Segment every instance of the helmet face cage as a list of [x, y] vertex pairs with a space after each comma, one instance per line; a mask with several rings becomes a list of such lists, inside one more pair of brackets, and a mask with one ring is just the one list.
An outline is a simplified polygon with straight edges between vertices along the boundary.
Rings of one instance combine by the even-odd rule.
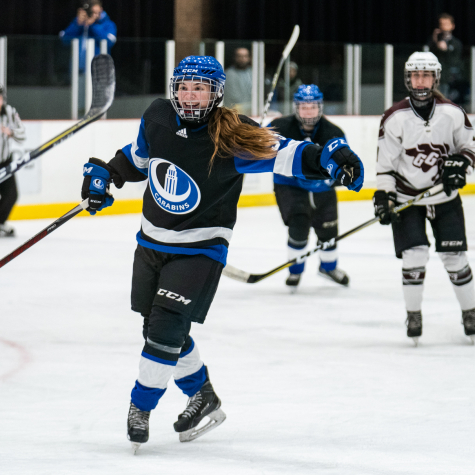
[[[226, 76], [220, 63], [213, 56], [188, 56], [182, 60], [174, 70], [173, 76], [170, 81], [170, 100], [179, 117], [184, 120], [197, 123], [204, 122], [210, 112], [220, 104], [223, 99], [224, 88]], [[180, 101], [178, 97], [186, 95], [186, 101]]]
[[411, 79], [413, 71], [422, 71], [420, 70], [405, 70], [404, 74], [405, 76], [405, 83], [406, 87], [410, 93], [414, 98], [422, 101], [427, 99], [431, 97], [433, 91], [437, 88], [440, 83], [440, 71], [429, 71], [433, 74], [434, 80], [433, 84], [431, 88], [423, 88], [421, 89], [413, 88]]
[[[303, 84], [298, 87], [297, 91], [294, 95], [294, 100], [293, 104], [294, 108], [294, 114], [300, 123], [305, 126], [315, 126], [321, 118], [323, 114], [323, 95], [318, 86], [313, 84], [307, 85]], [[317, 105], [317, 112], [314, 117], [306, 118], [302, 117], [300, 110], [300, 105], [305, 104]]]
[[[206, 118], [213, 109], [222, 101], [224, 89], [224, 85], [217, 80], [205, 78], [200, 76], [181, 76], [177, 77], [172, 77], [170, 81], [170, 98], [174, 108], [181, 119], [191, 122], [199, 122]], [[190, 100], [182, 104], [179, 100], [179, 94], [180, 86], [184, 85], [183, 89], [190, 91], [190, 83], [194, 83], [189, 94]], [[198, 83], [207, 86], [202, 88], [194, 88]]]
[[[404, 78], [405, 85], [410, 93], [415, 99], [423, 101], [430, 98], [434, 90], [439, 86], [440, 82], [441, 70], [442, 68], [436, 56], [432, 53], [427, 52], [421, 53], [417, 52], [410, 56], [407, 62], [405, 63]], [[433, 76], [434, 80], [431, 88], [422, 88], [418, 89], [413, 87], [411, 78], [413, 72], [431, 72]]]
[[[321, 118], [323, 114], [323, 100], [319, 100], [315, 101], [294, 101], [293, 105], [294, 109], [294, 113], [297, 119], [302, 125], [309, 126], [315, 126]], [[310, 118], [305, 118], [300, 115], [300, 105], [304, 104], [316, 104], [318, 108], [317, 116]]]

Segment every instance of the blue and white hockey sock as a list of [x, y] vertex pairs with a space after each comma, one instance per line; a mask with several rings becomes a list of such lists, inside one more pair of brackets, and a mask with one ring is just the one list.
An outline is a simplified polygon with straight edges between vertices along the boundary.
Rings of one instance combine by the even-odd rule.
[[139, 376], [133, 389], [131, 395], [132, 403], [138, 408], [143, 411], [152, 411], [157, 405], [159, 400], [166, 391], [167, 384], [173, 373], [177, 364], [178, 357], [181, 350], [180, 348], [174, 348], [159, 344], [148, 339], [140, 359], [139, 370]]
[[329, 272], [336, 269], [337, 265], [338, 253], [337, 249], [333, 249], [329, 250], [323, 250], [319, 251], [320, 262], [321, 260], [320, 266], [324, 271]]
[[180, 354], [177, 365], [174, 369], [173, 375], [176, 385], [182, 390], [184, 394], [190, 397], [197, 393], [203, 385], [206, 379], [206, 368], [200, 357], [199, 351], [193, 339], [189, 337], [191, 341], [191, 345], [184, 351]]
[[[299, 242], [298, 243], [294, 241], [289, 237], [288, 246], [288, 261], [299, 257], [305, 253], [305, 249], [307, 245], [307, 241]], [[299, 274], [303, 273], [305, 266], [305, 259], [298, 259], [296, 264], [289, 267], [289, 272], [292, 274]]]

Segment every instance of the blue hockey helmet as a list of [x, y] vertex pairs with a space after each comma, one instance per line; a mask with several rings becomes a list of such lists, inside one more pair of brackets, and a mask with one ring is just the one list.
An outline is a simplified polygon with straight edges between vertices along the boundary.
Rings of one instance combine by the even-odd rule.
[[[173, 75], [170, 81], [170, 97], [172, 104], [180, 118], [184, 120], [199, 123], [204, 121], [211, 111], [219, 105], [223, 101], [224, 88], [226, 76], [220, 63], [213, 56], [188, 56], [182, 60], [174, 70]], [[193, 83], [193, 87], [188, 83]], [[180, 94], [179, 95], [179, 91], [184, 91]]]
[[[300, 85], [297, 91], [294, 95], [294, 110], [296, 117], [302, 124], [302, 125], [313, 126], [319, 121], [323, 113], [323, 94], [317, 86], [313, 84], [309, 85]], [[313, 104], [313, 107], [305, 108], [301, 108], [301, 104]]]

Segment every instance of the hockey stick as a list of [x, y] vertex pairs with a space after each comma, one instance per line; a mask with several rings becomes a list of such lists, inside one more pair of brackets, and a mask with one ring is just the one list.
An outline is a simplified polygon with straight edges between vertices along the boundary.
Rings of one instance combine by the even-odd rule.
[[73, 209], [68, 212], [49, 225], [45, 228], [9, 254], [0, 260], [0, 268], [1, 268], [28, 249], [61, 226], [84, 210], [89, 206], [89, 201], [90, 200], [86, 199]]
[[25, 154], [5, 167], [0, 169], [0, 183], [11, 177], [15, 173], [29, 162], [37, 158], [53, 147], [59, 144], [89, 124], [99, 119], [109, 108], [113, 102], [115, 89], [115, 70], [112, 58], [104, 53], [93, 57], [91, 68], [92, 77], [93, 97], [91, 107], [88, 113], [78, 122], [74, 125], [31, 152]]
[[[261, 274], [252, 274], [234, 267], [227, 264], [222, 273], [229, 278], [246, 283], [256, 283], [276, 273], [297, 263], [297, 261], [306, 258], [322, 249], [327, 249], [335, 245], [335, 243], [373, 224], [380, 221], [380, 217], [376, 217], [326, 242], [320, 243], [313, 249], [299, 257], [291, 260], [275, 268], [268, 272]], [[439, 184], [422, 193], [394, 208], [394, 212], [398, 213], [413, 205], [421, 200], [435, 195], [443, 191], [443, 184]]]
[[267, 100], [264, 107], [263, 114], [260, 123], [261, 127], [265, 119], [276, 88], [278, 79], [282, 68], [285, 61], [286, 60], [298, 39], [300, 31], [299, 25], [295, 25], [291, 36], [288, 43], [284, 49], [276, 71], [273, 78], [272, 83], [271, 89], [267, 97]]

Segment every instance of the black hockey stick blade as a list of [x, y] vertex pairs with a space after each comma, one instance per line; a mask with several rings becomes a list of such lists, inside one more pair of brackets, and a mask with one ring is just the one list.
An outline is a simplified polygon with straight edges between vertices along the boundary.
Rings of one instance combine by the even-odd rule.
[[93, 96], [90, 110], [89, 111], [84, 118], [93, 117], [95, 121], [104, 114], [111, 106], [114, 98], [115, 88], [115, 70], [114, 63], [110, 55], [106, 54], [101, 54], [94, 57], [91, 66], [91, 70], [93, 89]]
[[84, 210], [89, 206], [87, 198], [77, 206], [45, 228], [20, 246], [0, 260], [0, 268], [1, 268], [31, 247], [61, 226]]
[[115, 89], [115, 70], [113, 60], [109, 55], [102, 54], [94, 57], [91, 66], [93, 97], [91, 107], [88, 113], [79, 121], [74, 125], [31, 152], [27, 153], [7, 166], [0, 169], [0, 183], [11, 177], [15, 173], [29, 162], [35, 159], [73, 135], [80, 130], [89, 124], [99, 119], [109, 108], [113, 102]]
[[[224, 268], [222, 274], [232, 279], [246, 283], [257, 283], [274, 274], [297, 263], [297, 261], [308, 257], [315, 253], [321, 249], [326, 249], [335, 245], [335, 243], [373, 224], [380, 221], [380, 217], [375, 217], [340, 235], [326, 242], [319, 243], [315, 248], [302, 255], [283, 264], [275, 268], [268, 272], [260, 274], [253, 274], [236, 268], [228, 264]], [[443, 191], [443, 185], [440, 184], [435, 186], [394, 208], [393, 212], [398, 213], [406, 209], [425, 198], [433, 196]]]
[[287, 58], [295, 45], [298, 39], [300, 33], [300, 29], [299, 25], [295, 25], [293, 31], [289, 40], [283, 51], [277, 68], [273, 78], [270, 92], [268, 94], [266, 102], [264, 108], [260, 124], [262, 126], [265, 119], [271, 102], [274, 95], [275, 90], [280, 73], [284, 63]]

